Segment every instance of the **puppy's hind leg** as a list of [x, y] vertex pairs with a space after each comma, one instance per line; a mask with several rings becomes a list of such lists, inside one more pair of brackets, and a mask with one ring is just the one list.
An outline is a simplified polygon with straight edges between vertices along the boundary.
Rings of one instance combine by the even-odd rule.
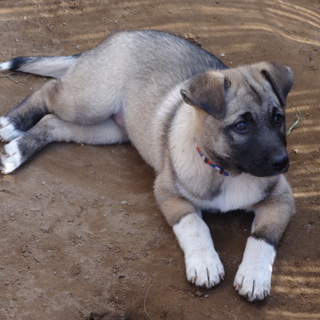
[[34, 154], [52, 142], [72, 142], [96, 145], [112, 144], [124, 142], [129, 140], [127, 135], [125, 129], [118, 126], [113, 119], [109, 119], [102, 123], [94, 125], [80, 125], [65, 121], [54, 115], [50, 114], [45, 116], [39, 123], [16, 139], [5, 145], [1, 155], [2, 169], [2, 173], [6, 174], [10, 173], [19, 167], [25, 162], [29, 160]]
[[26, 98], [5, 116], [0, 117], [0, 140], [8, 142], [20, 136], [24, 132], [28, 130], [36, 124], [42, 117], [48, 113], [48, 108], [47, 110], [48, 102], [48, 92], [53, 92], [57, 86], [58, 80], [51, 80], [46, 83], [43, 87], [30, 95]]

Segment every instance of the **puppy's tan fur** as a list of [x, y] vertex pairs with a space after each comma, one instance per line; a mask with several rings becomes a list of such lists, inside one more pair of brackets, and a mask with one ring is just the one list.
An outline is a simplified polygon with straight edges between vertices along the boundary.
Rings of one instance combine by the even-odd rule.
[[[156, 177], [154, 189], [157, 202], [168, 222], [173, 228], [185, 255], [188, 280], [198, 285], [210, 287], [220, 282], [224, 275], [223, 267], [213, 245], [208, 228], [201, 219], [201, 209], [225, 212], [239, 209], [254, 211], [255, 217], [243, 260], [235, 279], [235, 286], [239, 293], [251, 300], [264, 298], [270, 291], [271, 267], [274, 259], [275, 249], [294, 211], [294, 204], [291, 189], [283, 175], [289, 165], [285, 148], [285, 101], [294, 81], [291, 69], [278, 64], [265, 62], [229, 69], [215, 56], [180, 38], [165, 33], [149, 31], [116, 33], [108, 38], [98, 46], [80, 55], [71, 57], [20, 58], [0, 64], [0, 70], [10, 69], [55, 77], [0, 120], [0, 136], [9, 143], [4, 147], [2, 159], [4, 173], [10, 173], [30, 158], [36, 152], [52, 141], [74, 141], [79, 143], [100, 144], [119, 143], [130, 139], [145, 160], [155, 169]], [[224, 176], [204, 162], [196, 149], [196, 145], [211, 162], [229, 174]]]

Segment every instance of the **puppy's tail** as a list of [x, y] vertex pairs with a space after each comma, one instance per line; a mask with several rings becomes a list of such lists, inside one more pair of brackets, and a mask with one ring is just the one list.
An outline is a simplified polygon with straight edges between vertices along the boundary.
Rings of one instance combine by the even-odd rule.
[[80, 54], [70, 56], [64, 56], [42, 57], [18, 57], [11, 60], [7, 62], [0, 63], [0, 71], [10, 70], [50, 77], [59, 78], [64, 75], [69, 68], [76, 63], [77, 59], [82, 55]]

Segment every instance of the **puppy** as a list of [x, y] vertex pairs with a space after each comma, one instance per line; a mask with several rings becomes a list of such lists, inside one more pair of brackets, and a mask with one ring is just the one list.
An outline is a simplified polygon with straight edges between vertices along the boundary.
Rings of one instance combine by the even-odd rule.
[[229, 69], [214, 55], [177, 36], [155, 31], [133, 31], [115, 33], [91, 50], [74, 56], [52, 57], [21, 57], [0, 64], [0, 70], [11, 70], [36, 74], [53, 78], [0, 119], [0, 137], [6, 142], [1, 157], [3, 174], [8, 174], [28, 160], [38, 151], [51, 142], [60, 141], [94, 144], [111, 144], [131, 141], [148, 164], [154, 168], [156, 176], [154, 187], [156, 201], [175, 234], [184, 253], [187, 278], [191, 283], [209, 288], [218, 284], [224, 277], [224, 268], [215, 249], [207, 226], [202, 219], [201, 210], [205, 209], [214, 212], [226, 212], [239, 209], [254, 212], [255, 216], [242, 260], [234, 280], [234, 285], [237, 291], [251, 301], [264, 299], [270, 292], [271, 274], [278, 243], [295, 209], [291, 189], [283, 174], [288, 170], [289, 161], [286, 149], [285, 110], [286, 98], [293, 84], [293, 74], [290, 68], [276, 63], [263, 62]]

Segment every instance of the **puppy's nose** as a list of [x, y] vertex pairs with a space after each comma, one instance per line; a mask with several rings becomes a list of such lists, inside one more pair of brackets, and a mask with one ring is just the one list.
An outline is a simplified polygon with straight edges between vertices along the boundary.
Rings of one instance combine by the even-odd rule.
[[286, 168], [287, 170], [289, 163], [289, 159], [287, 154], [280, 154], [282, 155], [277, 155], [272, 158], [271, 165], [272, 163], [273, 168], [279, 172], [285, 171]]

